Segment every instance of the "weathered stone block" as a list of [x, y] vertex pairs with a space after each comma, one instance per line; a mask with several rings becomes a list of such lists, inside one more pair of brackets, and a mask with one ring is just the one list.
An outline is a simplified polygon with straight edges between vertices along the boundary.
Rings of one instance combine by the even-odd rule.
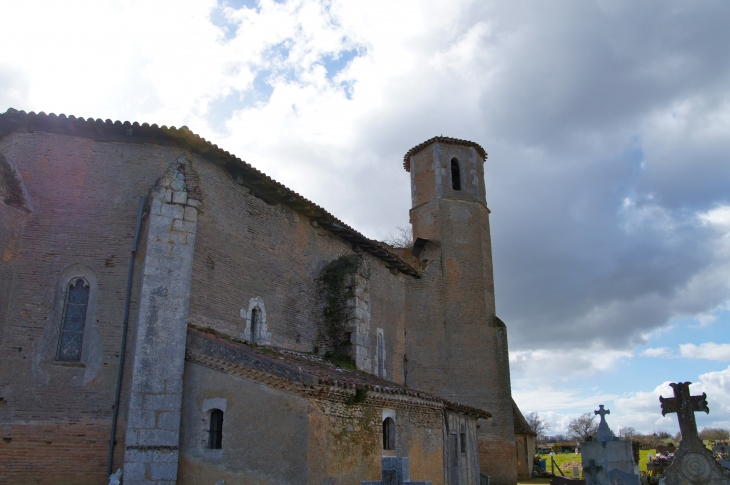
[[182, 379], [174, 378], [172, 379], [167, 379], [165, 383], [165, 392], [169, 394], [182, 394], [183, 383]]
[[176, 411], [180, 409], [181, 401], [181, 395], [177, 394], [162, 394], [158, 395], [148, 394], [144, 398], [143, 409], [163, 411]]
[[179, 430], [148, 429], [139, 430], [138, 444], [145, 446], [168, 446], [173, 445], [177, 446], [179, 437]]
[[138, 409], [136, 410], [129, 410], [129, 423], [136, 428], [154, 428], [156, 425], [155, 411]]
[[183, 214], [179, 219], [174, 220], [173, 225], [173, 230], [185, 232], [190, 233], [194, 233], [196, 229], [196, 223], [194, 222], [186, 221], [182, 220]]
[[180, 412], [163, 412], [158, 414], [156, 426], [160, 429], [165, 429], [172, 430], [180, 428]]
[[147, 463], [152, 461], [155, 454], [151, 451], [147, 450], [127, 449], [125, 452], [125, 461], [132, 463]]
[[152, 479], [157, 480], [176, 480], [177, 476], [177, 463], [173, 464], [169, 463], [153, 463], [149, 465], [150, 469], [150, 475]]
[[160, 215], [161, 208], [162, 204], [161, 200], [157, 199], [153, 199], [151, 205], [150, 211], [150, 215]]
[[193, 207], [186, 207], [184, 213], [184, 220], [192, 222], [196, 222], [197, 220], [197, 215], [198, 215], [197, 211], [198, 210]]
[[172, 203], [174, 204], [178, 204], [185, 205], [187, 201], [188, 196], [186, 192], [182, 191], [175, 191], [172, 195]]
[[162, 204], [160, 213], [162, 217], [163, 216], [168, 217], [174, 219], [182, 219], [184, 216], [184, 208], [178, 205], [166, 204]]
[[176, 280], [171, 284], [169, 295], [173, 298], [188, 298], [190, 294], [190, 282], [182, 280]]
[[168, 189], [165, 190], [164, 198], [164, 202], [169, 203], [171, 203], [172, 199], [172, 190]]
[[182, 245], [184, 244], [175, 245], [172, 249], [172, 255], [182, 260], [188, 257], [192, 257], [192, 247], [188, 244]]
[[123, 474], [125, 481], [133, 481], [144, 480], [146, 477], [146, 471], [147, 467], [146, 463], [142, 462], [133, 462], [127, 461], [124, 466], [124, 470]]
[[173, 218], [166, 216], [162, 214], [162, 208], [167, 206], [160, 204], [160, 215], [150, 215], [150, 221], [149, 226], [150, 230], [149, 234], [156, 236], [160, 234], [164, 234], [165, 231], [169, 231], [172, 227]]
[[[136, 395], [145, 396], [148, 394], [158, 394], [164, 392], [164, 382], [155, 375], [147, 373], [140, 375], [135, 374], [132, 386], [132, 390]], [[141, 407], [144, 408], [144, 401]]]

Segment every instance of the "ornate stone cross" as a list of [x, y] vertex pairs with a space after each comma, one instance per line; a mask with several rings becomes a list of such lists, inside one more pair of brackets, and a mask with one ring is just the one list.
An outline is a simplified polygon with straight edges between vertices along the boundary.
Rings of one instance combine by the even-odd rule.
[[670, 383], [674, 391], [674, 398], [668, 398], [660, 397], [662, 416], [671, 413], [677, 413], [682, 438], [673, 462], [664, 473], [664, 485], [730, 485], [730, 473], [717, 463], [712, 454], [698, 437], [694, 412], [702, 411], [709, 413], [705, 392], [700, 396], [691, 396], [689, 390], [690, 382]]
[[691, 382], [684, 382], [682, 383], [669, 383], [674, 392], [674, 398], [668, 398], [660, 397], [661, 407], [663, 416], [670, 413], [677, 413], [682, 440], [699, 440], [694, 412], [703, 411], [709, 414], [709, 410], [705, 392], [700, 396], [690, 396], [689, 386]]

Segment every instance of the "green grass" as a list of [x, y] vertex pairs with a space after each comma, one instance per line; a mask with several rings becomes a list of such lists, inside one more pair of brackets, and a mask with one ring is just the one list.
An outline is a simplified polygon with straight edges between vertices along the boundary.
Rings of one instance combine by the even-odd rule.
[[650, 453], [656, 456], [656, 450], [651, 449], [653, 450], [640, 450], [640, 464], [639, 462], [641, 472], [647, 472], [647, 468], [648, 454]]
[[[580, 463], [582, 460], [581, 454], [569, 453], [560, 453], [551, 457], [554, 459], [556, 468], [555, 472], [556, 476], [561, 474], [557, 470], [558, 467], [562, 467], [565, 463], [571, 461]], [[546, 471], [550, 473], [552, 470], [552, 466], [549, 454], [540, 455], [542, 459], [546, 461]], [[561, 468], [563, 472], [568, 478], [572, 478], [572, 468], [566, 468], [568, 469]]]
[[[582, 458], [580, 454], [570, 453], [561, 453], [553, 456], [557, 467], [561, 467], [565, 463], [571, 461], [581, 462]], [[648, 471], [646, 466], [649, 452], [656, 456], [656, 450], [640, 450], [640, 471], [644, 472]], [[546, 461], [547, 471], [551, 473], [551, 464], [549, 455], [544, 454], [539, 456]], [[562, 469], [563, 473], [570, 478], [572, 477], [572, 469]], [[531, 480], [529, 481], [524, 481], [524, 483], [544, 483]], [[556, 475], [559, 475], [559, 471], [555, 470]]]

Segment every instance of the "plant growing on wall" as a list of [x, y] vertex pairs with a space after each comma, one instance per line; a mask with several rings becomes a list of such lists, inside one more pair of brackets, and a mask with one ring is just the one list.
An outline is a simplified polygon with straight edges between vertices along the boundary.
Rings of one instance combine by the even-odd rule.
[[325, 356], [337, 363], [355, 366], [349, 353], [350, 343], [345, 329], [348, 316], [347, 299], [354, 297], [352, 286], [349, 282], [348, 277], [358, 272], [363, 262], [363, 257], [358, 254], [347, 254], [335, 259], [322, 269], [319, 280], [321, 294], [323, 299], [323, 313], [326, 336], [331, 349]]

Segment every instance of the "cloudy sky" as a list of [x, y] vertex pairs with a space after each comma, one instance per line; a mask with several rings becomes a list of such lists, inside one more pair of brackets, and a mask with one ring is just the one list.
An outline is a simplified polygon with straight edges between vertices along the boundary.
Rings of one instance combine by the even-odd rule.
[[189, 1], [26, 1], [0, 3], [0, 107], [189, 127], [315, 202], [372, 238], [382, 239], [396, 227], [408, 225], [409, 179], [401, 164], [404, 152], [436, 134], [478, 141], [489, 153], [485, 173], [492, 228], [498, 314], [508, 324], [514, 396], [524, 412], [539, 411], [559, 433], [573, 416], [607, 405], [611, 427], [632, 426], [642, 431], [677, 430], [675, 417], [661, 418], [658, 395], [671, 395], [667, 382], [691, 381], [693, 393], [707, 392], [711, 414], [698, 417], [699, 425], [730, 427], [730, 30], [730, 3], [723, 1], [429, 1], [203, 0]]

